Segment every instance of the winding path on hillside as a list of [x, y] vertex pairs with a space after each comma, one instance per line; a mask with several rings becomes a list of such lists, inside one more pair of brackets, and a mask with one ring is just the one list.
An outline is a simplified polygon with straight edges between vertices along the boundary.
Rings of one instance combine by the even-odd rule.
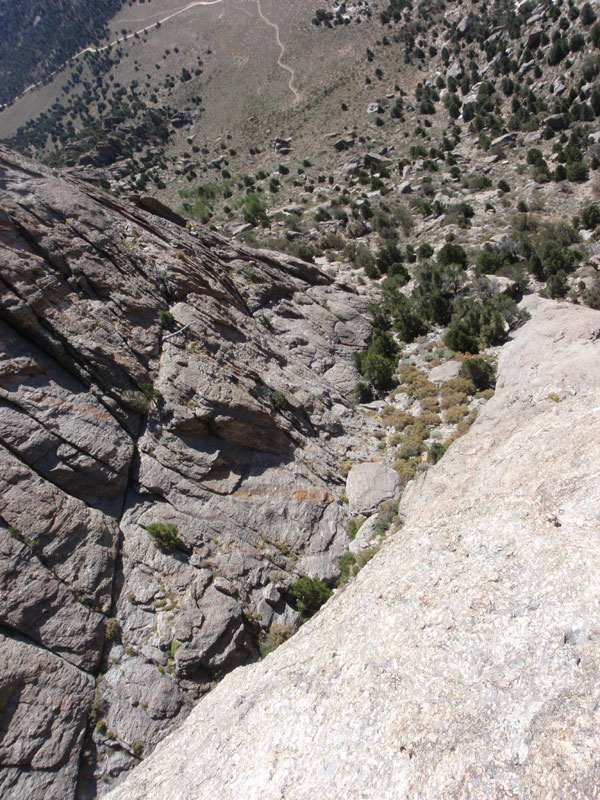
[[293, 68], [283, 62], [283, 58], [285, 54], [285, 48], [280, 39], [279, 26], [275, 23], [271, 22], [263, 13], [260, 3], [260, 0], [256, 0], [259, 16], [266, 24], [275, 30], [276, 41], [280, 49], [280, 54], [277, 62], [279, 67], [290, 73], [290, 77], [288, 83], [289, 90], [294, 94], [294, 102], [296, 103], [300, 100], [300, 95], [294, 86], [295, 76], [295, 72]]
[[[198, 7], [217, 5], [227, 0], [195, 0], [185, 6], [138, 30], [124, 35], [101, 47], [89, 46], [79, 51], [68, 60], [71, 61], [87, 53], [100, 53], [160, 26], [164, 23], [188, 11]], [[300, 96], [294, 85], [295, 77], [295, 72], [293, 68], [283, 62], [283, 58], [285, 54], [285, 48], [280, 38], [279, 26], [271, 21], [264, 15], [260, 4], [260, 0], [256, 0], [258, 13], [261, 20], [274, 29], [277, 44], [280, 49], [280, 54], [277, 61], [278, 66], [291, 74], [287, 85], [294, 96], [294, 103], [299, 102]], [[44, 82], [39, 82], [28, 87], [23, 91], [23, 95], [39, 86]], [[63, 66], [48, 75], [51, 79], [67, 65]], [[146, 22], [156, 17], [157, 13], [146, 18]], [[139, 24], [143, 23], [144, 19], [135, 21]], [[121, 20], [122, 23], [135, 20]]]

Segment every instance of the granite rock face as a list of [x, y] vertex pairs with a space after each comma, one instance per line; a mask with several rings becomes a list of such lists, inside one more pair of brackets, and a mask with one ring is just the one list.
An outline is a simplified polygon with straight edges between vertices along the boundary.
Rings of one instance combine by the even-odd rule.
[[404, 523], [346, 590], [337, 593], [299, 633], [260, 663], [236, 670], [196, 706], [182, 727], [172, 734], [109, 796], [111, 800], [138, 800], [149, 797], [291, 800], [318, 797], [437, 800], [441, 798], [589, 798], [597, 796], [600, 737], [600, 573], [598, 569], [600, 522], [600, 313], [579, 307], [539, 300], [529, 303], [532, 318], [500, 353], [498, 390], [467, 435], [455, 442], [441, 461], [410, 486], [400, 502]]
[[[337, 500], [344, 486], [339, 463], [369, 457], [375, 448], [372, 423], [349, 406], [346, 395], [355, 377], [351, 356], [371, 334], [364, 315], [369, 301], [302, 261], [233, 245], [211, 232], [183, 228], [180, 219], [147, 202], [135, 207], [0, 147], [0, 627], [6, 642], [0, 651], [0, 718], [3, 795], [19, 800], [32, 797], [92, 798], [101, 794], [189, 713], [191, 705], [233, 666], [257, 659], [257, 638], [273, 624], [296, 626], [299, 619], [285, 591], [303, 573], [334, 579], [340, 555], [348, 549], [347, 508]], [[146, 528], [154, 523], [175, 526], [175, 549], [157, 547]], [[344, 376], [342, 394], [334, 382]]]

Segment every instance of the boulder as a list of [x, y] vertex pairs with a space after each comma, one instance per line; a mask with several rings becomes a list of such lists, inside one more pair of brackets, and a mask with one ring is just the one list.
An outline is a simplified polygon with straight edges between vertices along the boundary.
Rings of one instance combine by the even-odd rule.
[[564, 129], [568, 126], [566, 120], [562, 114], [554, 114], [549, 116], [544, 119], [544, 124], [551, 128], [552, 130], [556, 131], [560, 131]]
[[378, 168], [390, 166], [393, 163], [391, 159], [385, 156], [372, 152], [368, 152], [364, 157], [364, 163], [366, 167]]
[[518, 285], [516, 281], [504, 276], [491, 274], [485, 276], [491, 285], [494, 294], [505, 294], [511, 296], [515, 296], [518, 292]]
[[459, 61], [455, 61], [449, 68], [446, 74], [446, 78], [452, 78], [455, 80], [460, 80], [463, 75], [463, 69], [461, 64]]
[[468, 16], [463, 17], [457, 25], [456, 30], [458, 34], [463, 35], [472, 27], [472, 19]]
[[544, 32], [542, 28], [537, 28], [530, 32], [527, 39], [526, 45], [528, 49], [536, 49], [540, 45], [542, 37]]
[[342, 138], [335, 141], [333, 145], [337, 152], [341, 152], [348, 149], [354, 145], [354, 138]]
[[510, 132], [495, 138], [490, 142], [490, 149], [497, 146], [501, 147], [514, 143], [516, 140], [516, 136], [517, 136], [515, 132]]
[[375, 531], [378, 523], [378, 514], [376, 513], [367, 518], [360, 527], [355, 537], [349, 544], [349, 549], [352, 553], [356, 553], [360, 550], [367, 548], [375, 535]]
[[138, 207], [164, 219], [168, 220], [181, 227], [185, 227], [187, 223], [186, 219], [158, 200], [157, 198], [149, 196], [133, 196], [131, 199]]
[[434, 384], [438, 385], [458, 377], [461, 368], [461, 364], [459, 361], [451, 360], [432, 368], [428, 376], [429, 380]]
[[354, 176], [360, 171], [361, 165], [361, 161], [358, 157], [348, 161], [341, 167], [338, 174], [342, 177], [350, 175]]
[[192, 125], [201, 115], [201, 111], [197, 110], [192, 110], [188, 111], [178, 111], [170, 120], [171, 124], [174, 128], [178, 129]]
[[518, 74], [522, 76], [532, 69], [535, 65], [535, 61], [533, 58], [531, 61], [525, 62], [521, 65], [519, 69]]
[[399, 481], [397, 472], [383, 463], [365, 462], [353, 466], [348, 474], [346, 484], [346, 493], [348, 497], [350, 513], [355, 514], [370, 514], [375, 511], [382, 502], [393, 499], [399, 494]]

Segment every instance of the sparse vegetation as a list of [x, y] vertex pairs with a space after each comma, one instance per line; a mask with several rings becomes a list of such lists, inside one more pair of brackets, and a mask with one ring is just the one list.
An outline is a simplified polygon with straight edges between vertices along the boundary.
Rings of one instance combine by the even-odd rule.
[[261, 634], [259, 640], [259, 650], [260, 654], [263, 659], [277, 648], [293, 635], [294, 631], [290, 626], [284, 626], [277, 624], [273, 624], [268, 631]]
[[305, 619], [311, 618], [329, 598], [333, 591], [320, 579], [303, 576], [290, 586], [288, 593], [295, 606]]
[[175, 549], [178, 543], [178, 531], [176, 526], [171, 523], [155, 522], [146, 526], [146, 530], [152, 540], [157, 548], [165, 553], [170, 553]]
[[288, 403], [287, 399], [284, 394], [280, 391], [274, 391], [271, 396], [271, 402], [274, 409], [275, 410], [280, 412], [285, 411], [288, 407]]

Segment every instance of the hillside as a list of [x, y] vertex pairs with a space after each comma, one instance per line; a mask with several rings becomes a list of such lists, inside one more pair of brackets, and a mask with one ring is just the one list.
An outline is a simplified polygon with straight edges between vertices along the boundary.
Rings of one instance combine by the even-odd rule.
[[[598, 85], [600, 26], [594, 4], [513, 4], [504, 0], [486, 6], [470, 3], [420, 3], [330, 5], [320, 12], [318, 0], [297, 4], [222, 1], [185, 10], [166, 0], [158, 7], [134, 6], [113, 18], [113, 35], [125, 30], [126, 38], [107, 50], [79, 58], [49, 86], [22, 99], [0, 116], [0, 131], [9, 145], [52, 164], [68, 165], [77, 174], [125, 197], [142, 191], [163, 200], [187, 218], [252, 244], [294, 254], [337, 270], [350, 263], [367, 282], [387, 276], [385, 263], [372, 263], [380, 250], [395, 244], [394, 258], [408, 266], [452, 238], [466, 250], [468, 262], [539, 289], [545, 287], [551, 297], [571, 296], [588, 303], [595, 274], [588, 269], [569, 277], [596, 250], [595, 217], [580, 213], [598, 200], [600, 89]], [[584, 236], [565, 230], [558, 237], [571, 246], [580, 238], [592, 245], [548, 271], [529, 264], [533, 233], [573, 219]]]
[[122, 0], [17, 0], [4, 0], [0, 4], [0, 69], [3, 79], [0, 89], [0, 106], [10, 103], [29, 86], [45, 79], [84, 46], [99, 43], [107, 30], [104, 24], [121, 8]]

